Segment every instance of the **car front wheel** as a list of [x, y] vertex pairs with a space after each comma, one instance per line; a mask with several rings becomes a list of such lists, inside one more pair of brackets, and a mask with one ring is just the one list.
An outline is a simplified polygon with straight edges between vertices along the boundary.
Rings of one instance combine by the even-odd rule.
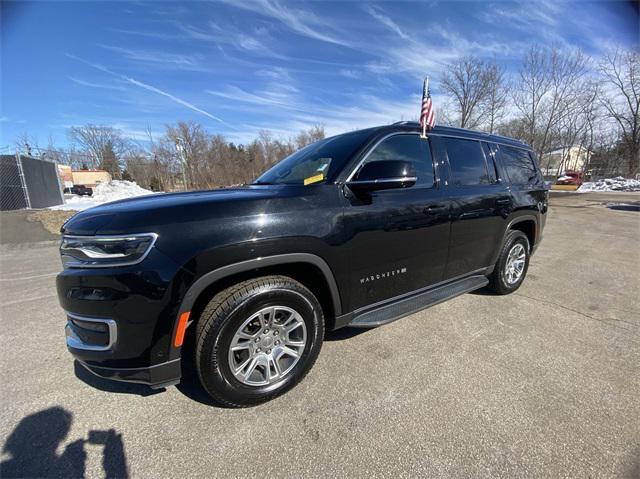
[[242, 282], [219, 293], [211, 300], [203, 312], [197, 324], [196, 355], [196, 366], [201, 383], [210, 396], [222, 404], [233, 407], [249, 406], [264, 402], [284, 393], [302, 380], [314, 363], [320, 351], [324, 333], [324, 320], [321, 307], [315, 296], [299, 282], [285, 276], [267, 276]]

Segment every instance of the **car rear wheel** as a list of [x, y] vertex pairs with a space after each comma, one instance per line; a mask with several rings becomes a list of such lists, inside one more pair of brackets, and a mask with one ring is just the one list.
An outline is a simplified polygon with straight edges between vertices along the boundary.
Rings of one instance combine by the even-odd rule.
[[312, 293], [301, 284], [290, 278], [282, 276], [268, 276], [242, 282], [219, 293], [209, 302], [198, 322], [196, 334], [196, 367], [201, 383], [210, 396], [223, 405], [234, 407], [242, 407], [262, 403], [284, 393], [302, 380], [314, 363], [321, 348], [324, 332], [324, 320], [320, 304]]
[[510, 230], [507, 234], [502, 248], [493, 272], [489, 278], [490, 281], [489, 285], [492, 290], [498, 294], [502, 295], [509, 294], [517, 290], [521, 285], [524, 280], [528, 269], [530, 254], [530, 246], [527, 236], [522, 232], [518, 230]]

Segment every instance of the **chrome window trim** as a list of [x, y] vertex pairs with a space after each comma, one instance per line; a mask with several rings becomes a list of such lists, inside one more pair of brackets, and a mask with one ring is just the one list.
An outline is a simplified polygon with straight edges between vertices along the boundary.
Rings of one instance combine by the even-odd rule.
[[[431, 136], [435, 136], [443, 138], [454, 138], [466, 140], [483, 141], [490, 143], [517, 148], [528, 152], [532, 152], [532, 149], [523, 144], [523, 146], [510, 144], [505, 142], [497, 141], [487, 134], [487, 138], [479, 138], [431, 132], [428, 132], [427, 137]], [[369, 156], [381, 142], [395, 135], [420, 135], [420, 132], [412, 131], [395, 131], [384, 136], [374, 143], [364, 156], [350, 173], [344, 183], [351, 181], [352, 178]], [[435, 175], [439, 166], [435, 160], [432, 151], [431, 153], [433, 166], [434, 168], [434, 185], [431, 187], [437, 186], [438, 182]]]
[[150, 245], [141, 257], [134, 261], [116, 262], [105, 264], [94, 264], [90, 265], [70, 262], [65, 264], [65, 268], [75, 268], [79, 269], [90, 268], [104, 268], [130, 266], [135, 265], [143, 261], [144, 261], [154, 246], [158, 237], [158, 233], [131, 233], [133, 234], [119, 235], [63, 235], [60, 244], [59, 251], [61, 256], [70, 256], [63, 253], [61, 247], [65, 238], [80, 239], [106, 239], [119, 240], [135, 237], [151, 237], [152, 239]]
[[[100, 351], [107, 351], [112, 349], [117, 340], [117, 324], [113, 319], [109, 319], [89, 317], [79, 315], [65, 311], [68, 318], [80, 321], [102, 323], [106, 324], [109, 335], [109, 340], [106, 346], [91, 345], [83, 342], [80, 338], [75, 335], [71, 336], [66, 333], [66, 340], [67, 346], [77, 350]], [[73, 333], [73, 329], [67, 323], [66, 330]]]
[[361, 180], [351, 181], [346, 184], [348, 185], [352, 184], [357, 185], [377, 184], [386, 183], [392, 183], [400, 181], [407, 182], [412, 182], [410, 181], [416, 182], [418, 178], [414, 176], [412, 177], [402, 177], [390, 178], [370, 180], [366, 180], [360, 181]]
[[514, 145], [507, 143], [493, 140], [489, 135], [487, 138], [478, 138], [447, 134], [439, 133], [428, 133], [428, 136], [433, 136], [454, 138], [466, 140], [483, 141], [494, 144], [499, 145], [507, 146], [520, 149], [526, 151], [531, 151], [533, 150], [525, 145], [522, 146], [518, 145]]
[[[372, 152], [377, 148], [380, 143], [393, 136], [402, 135], [420, 135], [420, 132], [402, 131], [397, 131], [388, 134], [382, 137], [373, 144], [364, 156], [350, 173], [345, 181], [345, 183], [351, 182], [354, 175], [361, 167], [365, 162]], [[434, 171], [434, 184], [427, 188], [433, 188], [437, 186], [436, 175], [436, 165], [435, 165], [433, 152], [430, 151], [431, 155], [432, 162], [432, 166]]]

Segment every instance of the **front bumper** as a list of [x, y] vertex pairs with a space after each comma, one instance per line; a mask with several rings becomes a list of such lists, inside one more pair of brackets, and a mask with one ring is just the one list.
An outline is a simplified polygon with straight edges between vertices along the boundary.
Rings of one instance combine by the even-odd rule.
[[184, 271], [154, 247], [143, 262], [133, 266], [106, 268], [67, 268], [57, 276], [57, 287], [60, 303], [67, 315], [66, 338], [68, 350], [77, 361], [93, 374], [106, 379], [146, 384], [155, 387], [162, 387], [179, 382], [181, 374], [180, 361], [181, 349], [173, 347], [172, 337], [185, 280]]
[[80, 360], [77, 361], [90, 372], [99, 377], [111, 380], [144, 384], [150, 386], [155, 389], [167, 387], [179, 383], [181, 375], [181, 361], [179, 358], [174, 360], [148, 367], [136, 368], [109, 368], [90, 365]]

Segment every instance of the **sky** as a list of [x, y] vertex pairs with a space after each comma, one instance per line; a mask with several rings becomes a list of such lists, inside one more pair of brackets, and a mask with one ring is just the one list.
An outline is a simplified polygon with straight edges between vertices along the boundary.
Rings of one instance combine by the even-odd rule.
[[248, 142], [263, 129], [284, 137], [319, 123], [331, 134], [418, 117], [423, 77], [429, 75], [436, 112], [441, 99], [437, 79], [448, 63], [468, 54], [495, 60], [514, 74], [524, 53], [534, 43], [581, 49], [596, 58], [615, 45], [638, 49], [639, 10], [636, 2], [564, 2], [560, 1], [512, 2], [364, 2], [348, 1], [282, 2], [277, 0], [188, 2], [1, 2], [1, 55], [0, 152], [14, 149], [17, 136], [27, 133], [42, 146], [51, 140], [58, 146], [69, 145], [68, 128], [88, 123], [117, 127], [129, 138], [144, 142], [148, 132], [162, 136], [165, 124], [193, 120], [210, 132], [223, 134], [232, 142]]

